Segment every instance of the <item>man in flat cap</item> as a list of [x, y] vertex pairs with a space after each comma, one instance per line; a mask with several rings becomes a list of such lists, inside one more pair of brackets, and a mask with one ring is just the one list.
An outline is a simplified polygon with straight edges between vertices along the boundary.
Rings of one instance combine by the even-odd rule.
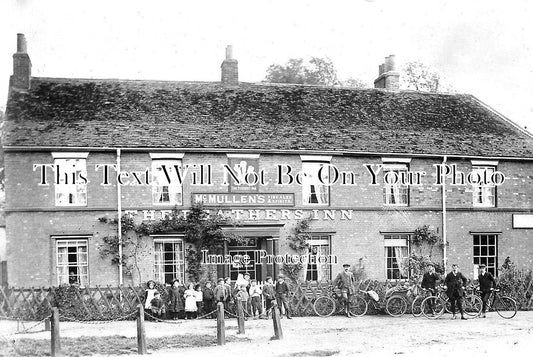
[[350, 304], [350, 300], [351, 296], [355, 293], [355, 278], [352, 272], [349, 269], [350, 265], [346, 263], [343, 266], [343, 271], [339, 273], [333, 282], [333, 287], [338, 287], [341, 291], [342, 299], [345, 304], [345, 312], [347, 317], [351, 317], [349, 312]]
[[492, 291], [496, 286], [496, 281], [491, 273], [486, 271], [486, 265], [482, 264], [479, 267], [479, 276], [478, 274], [479, 287], [481, 294], [481, 298], [483, 302], [482, 308], [482, 312], [481, 317], [484, 318], [486, 317], [486, 309], [487, 303]]

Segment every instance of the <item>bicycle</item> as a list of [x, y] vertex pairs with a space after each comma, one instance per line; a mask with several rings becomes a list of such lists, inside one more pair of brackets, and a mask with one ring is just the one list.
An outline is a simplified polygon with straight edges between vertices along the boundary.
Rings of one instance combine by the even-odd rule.
[[[359, 299], [364, 301], [367, 304], [362, 313], [362, 309], [358, 312], [360, 316], [366, 313], [370, 304], [376, 310], [385, 310], [385, 312], [391, 316], [396, 317], [402, 316], [406, 312], [407, 308], [407, 300], [398, 294], [404, 291], [403, 287], [396, 287], [391, 289], [385, 293], [385, 301], [384, 305], [380, 302], [379, 295], [375, 291], [371, 290], [363, 290], [359, 289], [359, 293], [363, 294], [364, 298], [359, 296]], [[360, 301], [359, 304], [363, 304]]]
[[[316, 314], [321, 317], [325, 317], [330, 316], [335, 313], [338, 314], [344, 313], [345, 309], [345, 304], [341, 294], [337, 293], [334, 287], [331, 286], [327, 288], [326, 295], [319, 296], [313, 303], [313, 309]], [[356, 295], [352, 295], [349, 297], [350, 301], [350, 307], [348, 313], [353, 316], [361, 316], [366, 313], [368, 306], [365, 300]]]
[[[487, 302], [487, 311], [493, 310], [497, 312], [502, 318], [509, 319], [513, 318], [517, 312], [517, 304], [515, 300], [507, 296], [502, 295], [501, 289], [497, 288], [492, 290]], [[476, 294], [481, 294], [481, 292], [476, 288]]]
[[[422, 314], [427, 318], [434, 319], [440, 317], [445, 312], [451, 313], [451, 304], [448, 297], [445, 294], [446, 288], [442, 286], [438, 286], [436, 295], [426, 297], [423, 301], [421, 306]], [[471, 288], [467, 288], [467, 292], [463, 298], [463, 312], [468, 315], [476, 317], [480, 314], [482, 307], [482, 301], [475, 293], [469, 292]]]
[[418, 290], [421, 290], [421, 293], [418, 293], [413, 300], [411, 304], [411, 312], [414, 317], [419, 317], [423, 314], [422, 311], [422, 303], [425, 298], [429, 296], [430, 292], [430, 290], [425, 288], [418, 287]]

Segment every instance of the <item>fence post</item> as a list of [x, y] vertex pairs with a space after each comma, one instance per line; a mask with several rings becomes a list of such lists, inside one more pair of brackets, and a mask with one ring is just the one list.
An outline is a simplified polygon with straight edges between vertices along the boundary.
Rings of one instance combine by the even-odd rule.
[[57, 357], [61, 356], [60, 334], [59, 323], [59, 311], [57, 307], [52, 307], [51, 326], [51, 357]]
[[238, 330], [238, 334], [245, 334], [244, 317], [244, 313], [242, 305], [242, 303], [239, 299], [237, 302], [237, 314]]
[[138, 354], [140, 355], [147, 354], [146, 341], [145, 335], [144, 316], [144, 308], [142, 304], [138, 305], [137, 328], [137, 338]]
[[273, 304], [272, 308], [272, 312], [274, 331], [274, 336], [272, 339], [280, 340], [283, 339], [283, 334], [280, 319], [280, 312], [276, 301], [274, 301]]
[[220, 345], [225, 345], [225, 330], [224, 309], [224, 304], [220, 301], [217, 305], [217, 344]]

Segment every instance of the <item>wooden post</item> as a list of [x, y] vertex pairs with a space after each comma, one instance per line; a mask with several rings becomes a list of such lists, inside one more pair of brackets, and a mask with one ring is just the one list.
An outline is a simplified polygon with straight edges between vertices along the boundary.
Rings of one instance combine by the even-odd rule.
[[242, 303], [239, 299], [237, 302], [237, 314], [238, 330], [238, 334], [245, 334], [244, 317], [244, 313], [242, 305]]
[[280, 319], [280, 312], [278, 307], [276, 301], [273, 302], [272, 313], [275, 336], [272, 339], [280, 340], [283, 339], [283, 334]]
[[45, 331], [51, 331], [51, 323], [50, 318], [46, 318], [44, 322], [45, 327]]
[[59, 311], [57, 307], [52, 307], [51, 326], [51, 357], [57, 357], [61, 356], [60, 334], [59, 323]]
[[224, 304], [220, 301], [217, 305], [217, 344], [220, 345], [225, 345], [225, 330], [224, 309]]
[[141, 355], [147, 354], [146, 340], [144, 322], [144, 308], [142, 304], [138, 305], [137, 329], [137, 336], [138, 354]]

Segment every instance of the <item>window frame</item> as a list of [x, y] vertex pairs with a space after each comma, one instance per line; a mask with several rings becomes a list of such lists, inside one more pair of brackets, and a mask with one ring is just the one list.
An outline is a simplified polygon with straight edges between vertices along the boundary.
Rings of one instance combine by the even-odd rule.
[[[310, 247], [315, 246], [327, 246], [328, 251], [326, 255], [331, 255], [331, 238], [332, 238], [331, 234], [311, 233], [310, 237], [307, 241]], [[317, 280], [308, 280], [307, 276], [309, 273], [309, 263], [307, 263], [304, 279], [307, 282], [311, 282], [330, 281], [332, 278], [332, 265], [327, 263], [323, 264], [327, 266], [326, 271], [326, 277], [318, 281], [319, 263], [316, 264], [316, 268]]]
[[[497, 207], [497, 187], [494, 185], [477, 185], [472, 184], [472, 203], [473, 207], [478, 208], [493, 208]], [[472, 172], [478, 171], [484, 171], [489, 169], [493, 172], [497, 172], [497, 164], [485, 163], [472, 163]], [[479, 203], [476, 199], [481, 192], [481, 199], [485, 197], [484, 193], [486, 188], [492, 191], [492, 195], [487, 197], [492, 197], [492, 202], [486, 203], [483, 202]]]
[[[411, 251], [411, 243], [412, 233], [398, 232], [388, 232], [382, 233], [383, 239], [384, 254], [385, 264], [385, 279], [391, 281], [406, 281], [410, 279], [412, 273], [410, 267], [409, 262], [409, 258]], [[395, 269], [398, 269], [399, 276], [401, 276], [401, 267], [393, 268], [395, 267], [389, 268], [389, 260], [395, 259], [392, 257], [388, 257], [388, 248], [402, 248], [406, 247], [406, 255], [401, 259], [405, 259], [405, 264], [408, 264], [405, 268], [407, 275], [405, 278], [389, 278], [389, 271], [392, 270], [392, 276], [394, 276]], [[391, 238], [395, 236], [398, 238]]]
[[[65, 184], [54, 182], [54, 205], [57, 207], [86, 207], [88, 204], [88, 184], [85, 182], [80, 182], [78, 174], [76, 184]], [[72, 167], [76, 168], [77, 163], [83, 163], [83, 168], [80, 170], [74, 170], [74, 172], [79, 172], [84, 174], [87, 179], [87, 164], [88, 152], [75, 152], [53, 152], [52, 157], [54, 161], [54, 175], [56, 175], [55, 169], [58, 165], [64, 168], [70, 166], [69, 161], [75, 160], [77, 162]], [[60, 202], [59, 197], [61, 194], [66, 195], [67, 198], [66, 202]], [[68, 197], [72, 194], [77, 201], [73, 203], [69, 203]], [[63, 174], [59, 176], [60, 182], [64, 181], [64, 176]], [[84, 200], [79, 199], [80, 192], [83, 197], [84, 195]], [[64, 173], [68, 174], [72, 171], [64, 170]], [[62, 160], [65, 163], [61, 164]], [[79, 188], [85, 188], [82, 190]]]
[[[485, 264], [487, 267], [487, 271], [492, 273], [495, 278], [498, 274], [498, 242], [500, 238], [501, 233], [485, 232], [472, 232], [472, 261], [474, 265], [479, 267], [480, 264]], [[487, 254], [483, 255], [481, 253], [483, 247], [486, 248]], [[486, 243], [482, 245], [482, 236], [486, 236]], [[494, 236], [494, 243], [490, 245], [490, 236]], [[490, 247], [494, 247], [494, 254], [490, 256]], [[494, 264], [489, 264], [489, 259], [494, 259]], [[475, 244], [476, 236], [478, 236], [478, 244]], [[476, 246], [478, 249], [478, 253], [476, 256]]]
[[[309, 182], [313, 180], [312, 176], [307, 174], [305, 166], [312, 165], [318, 165], [318, 170], [316, 170], [317, 176], [321, 166], [326, 165], [331, 165], [331, 156], [321, 156], [305, 155], [301, 155], [302, 175], [303, 175], [302, 182], [302, 191], [301, 189], [302, 197], [302, 205], [311, 207], [316, 206], [328, 207], [331, 203], [331, 185], [319, 184], [317, 185], [309, 184], [309, 197], [308, 201], [305, 194], [306, 188]], [[318, 199], [318, 194], [325, 196], [326, 202], [311, 202], [312, 192], [311, 188], [314, 186], [320, 187], [324, 187], [327, 191], [325, 194], [319, 193], [315, 190], [315, 195]], [[331, 170], [328, 169], [328, 179], [330, 178]]]
[[[71, 284], [69, 280], [70, 276], [70, 272], [68, 272], [66, 278], [68, 282], [61, 282], [61, 276], [65, 275], [60, 273], [60, 267], [66, 267], [68, 271], [70, 267], [76, 267], [79, 271], [81, 267], [86, 267], [86, 284], [83, 283], [82, 278], [82, 273], [78, 273], [78, 283], [81, 287], [90, 286], [90, 266], [89, 262], [90, 258], [89, 247], [89, 236], [52, 236], [52, 239], [54, 239], [55, 268], [56, 279], [58, 286], [66, 284]], [[80, 264], [78, 261], [76, 265], [70, 265], [68, 261], [68, 254], [69, 256], [68, 247], [70, 246], [67, 244], [72, 242], [83, 242], [85, 246], [86, 250], [85, 254], [86, 258], [85, 264]], [[60, 243], [66, 243], [67, 253], [66, 251], [67, 259], [65, 265], [60, 265], [59, 253]], [[76, 244], [75, 247], [77, 248], [84, 245]], [[76, 251], [76, 257], [78, 258], [79, 253], [80, 252]]]
[[[383, 182], [383, 205], [390, 207], [409, 207], [410, 203], [410, 185], [403, 185], [399, 183], [394, 185]], [[409, 164], [406, 162], [384, 162], [382, 169], [384, 177], [388, 172], [394, 171], [399, 173], [401, 171], [409, 172]], [[401, 198], [405, 197], [405, 202], [395, 203], [391, 203], [390, 197], [394, 194], [388, 190], [392, 189], [396, 186], [400, 191], [400, 196]]]
[[[186, 272], [186, 259], [185, 255], [186, 253], [185, 240], [183, 236], [179, 235], [175, 235], [171, 236], [153, 236], [154, 261], [153, 265], [154, 269], [154, 281], [159, 282], [165, 285], [165, 271], [164, 269], [165, 265], [171, 265], [169, 264], [165, 264], [164, 252], [164, 245], [161, 251], [162, 255], [162, 263], [160, 264], [161, 268], [158, 270], [158, 264], [156, 258], [158, 251], [156, 248], [156, 244], [173, 243], [181, 243], [182, 250], [181, 253], [183, 260], [182, 262], [176, 261], [182, 267], [181, 276], [179, 277], [174, 276], [172, 280], [178, 279], [182, 282], [186, 281], [185, 280]], [[162, 273], [161, 277], [157, 276]], [[172, 252], [175, 254], [175, 251]]]
[[[175, 186], [169, 184], [163, 185], [158, 185], [159, 176], [162, 175], [162, 179], [166, 182], [165, 176], [161, 169], [157, 171], [157, 167], [162, 167], [164, 164], [166, 168], [170, 167], [172, 172], [174, 169], [174, 165], [179, 165], [183, 173], [183, 160], [179, 157], [152, 156], [151, 166], [152, 178], [151, 191], [152, 203], [155, 206], [183, 206], [183, 184], [176, 183]], [[158, 187], [167, 188], [168, 192], [169, 201], [164, 201], [162, 202], [156, 201], [156, 195], [164, 196], [165, 192], [157, 193]], [[172, 186], [176, 190], [171, 190]], [[175, 201], [171, 198], [174, 197]]]

